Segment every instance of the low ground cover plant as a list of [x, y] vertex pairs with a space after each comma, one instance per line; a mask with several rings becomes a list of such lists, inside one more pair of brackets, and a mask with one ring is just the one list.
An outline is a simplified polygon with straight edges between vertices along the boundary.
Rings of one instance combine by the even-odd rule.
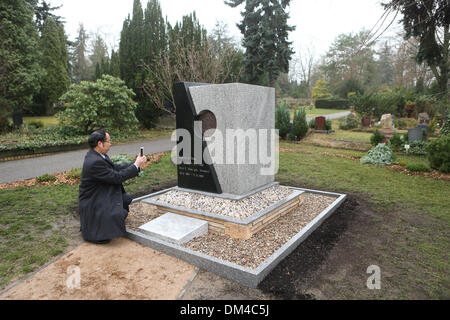
[[360, 162], [364, 164], [369, 163], [371, 164], [383, 166], [388, 165], [392, 165], [394, 162], [394, 154], [392, 150], [388, 145], [384, 143], [379, 143], [376, 147], [371, 149], [367, 154], [360, 159]]
[[417, 162], [419, 163], [411, 163], [407, 164], [405, 168], [410, 171], [419, 172], [430, 172], [431, 170], [431, 168], [426, 164], [422, 162]]

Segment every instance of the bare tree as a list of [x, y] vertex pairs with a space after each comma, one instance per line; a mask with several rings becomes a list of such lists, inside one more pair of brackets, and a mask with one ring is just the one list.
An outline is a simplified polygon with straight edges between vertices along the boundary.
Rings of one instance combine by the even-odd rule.
[[220, 83], [224, 83], [228, 78], [235, 82], [239, 79], [241, 70], [236, 74], [232, 74], [234, 60], [236, 52], [232, 47], [226, 48], [218, 55], [214, 53], [209, 43], [205, 42], [200, 48], [194, 45], [190, 46], [186, 46], [177, 45], [170, 52], [165, 52], [164, 55], [153, 63], [152, 68], [145, 64], [144, 67], [148, 74], [146, 81], [144, 82], [143, 89], [147, 95], [152, 101], [157, 108], [174, 113], [166, 108], [167, 101], [175, 106], [172, 90], [174, 82], [178, 81], [211, 83], [215, 84]]

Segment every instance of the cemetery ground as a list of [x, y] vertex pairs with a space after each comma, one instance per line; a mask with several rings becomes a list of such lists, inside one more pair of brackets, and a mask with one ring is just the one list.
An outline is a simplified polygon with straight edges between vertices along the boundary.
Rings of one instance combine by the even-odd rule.
[[[387, 168], [361, 164], [358, 159], [364, 155], [370, 134], [364, 132], [336, 131], [334, 136], [314, 133], [300, 143], [280, 142], [280, 170], [275, 179], [284, 185], [348, 194], [348, 198], [335, 212], [268, 275], [256, 289], [247, 288], [201, 269], [186, 289], [183, 299], [443, 299], [450, 299], [449, 258], [449, 236], [450, 216], [449, 203], [450, 189], [448, 177], [415, 175]], [[0, 290], [67, 252], [81, 243], [77, 214], [78, 183], [57, 184], [48, 183], [25, 187], [0, 189]], [[162, 158], [148, 166], [142, 176], [126, 182], [125, 187], [129, 193], [137, 197], [176, 185], [176, 171], [167, 152]], [[377, 264], [381, 271], [381, 290], [370, 290], [367, 286], [367, 267]], [[400, 154], [398, 159], [410, 162], [425, 161], [424, 157]], [[138, 291], [124, 298], [142, 297]], [[56, 275], [50, 273], [48, 281]]]

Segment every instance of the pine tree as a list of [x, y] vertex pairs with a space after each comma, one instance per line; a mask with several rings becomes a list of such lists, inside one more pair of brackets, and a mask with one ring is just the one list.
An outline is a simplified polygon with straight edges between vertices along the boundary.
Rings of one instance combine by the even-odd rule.
[[78, 31], [78, 35], [73, 45], [72, 64], [72, 69], [71, 78], [74, 83], [80, 83], [80, 81], [89, 80], [88, 64], [87, 53], [87, 44], [88, 36], [84, 27], [82, 23], [80, 23]]
[[447, 97], [448, 93], [448, 85], [450, 69], [450, 5], [448, 0], [390, 0], [390, 2], [382, 5], [389, 9], [400, 10], [403, 15], [402, 21], [405, 32], [405, 40], [413, 37], [417, 38], [419, 42], [419, 46], [416, 58], [419, 63], [426, 62], [432, 71], [438, 83], [440, 96]]
[[70, 79], [68, 73], [68, 57], [66, 45], [66, 40], [62, 26], [57, 26], [56, 22], [50, 17], [45, 21], [42, 33], [42, 37], [40, 42], [42, 55], [42, 67], [46, 70], [46, 75], [42, 78], [41, 85], [41, 95], [44, 101], [46, 113], [50, 115], [53, 111], [53, 105], [58, 99], [67, 89], [70, 83]]
[[160, 6], [158, 0], [149, 0], [144, 13], [139, 0], [134, 0], [132, 17], [128, 16], [124, 22], [121, 34], [119, 50], [119, 64], [120, 76], [124, 80], [128, 87], [132, 88], [136, 95], [135, 100], [138, 104], [136, 115], [140, 122], [146, 127], [153, 127], [156, 123], [160, 113], [147, 96], [142, 88], [146, 78], [148, 75], [145, 69], [144, 64], [151, 68], [155, 59], [161, 59], [162, 55], [167, 49], [167, 41], [166, 24], [163, 18]]
[[292, 42], [287, 41], [288, 33], [296, 28], [288, 25], [286, 20], [290, 17], [285, 10], [291, 0], [229, 0], [224, 2], [231, 7], [236, 7], [245, 2], [245, 11], [241, 13], [243, 20], [238, 26], [244, 37], [242, 45], [246, 49], [245, 56], [245, 72], [248, 82], [263, 84], [265, 77], [272, 88], [280, 73], [289, 71], [289, 62], [293, 53], [291, 46]]
[[32, 8], [25, 0], [2, 0], [0, 3], [0, 116], [0, 131], [4, 130], [7, 125], [7, 117], [10, 112], [20, 112], [25, 107], [30, 104], [33, 96], [40, 89], [39, 80], [43, 72], [39, 65], [38, 35], [37, 30], [33, 22], [33, 13]]
[[105, 41], [99, 33], [95, 33], [93, 37], [91, 44], [91, 53], [89, 56], [90, 64], [89, 71], [90, 79], [95, 80], [99, 79], [104, 74], [108, 74], [109, 72], [107, 65], [109, 64], [109, 60], [108, 49]]

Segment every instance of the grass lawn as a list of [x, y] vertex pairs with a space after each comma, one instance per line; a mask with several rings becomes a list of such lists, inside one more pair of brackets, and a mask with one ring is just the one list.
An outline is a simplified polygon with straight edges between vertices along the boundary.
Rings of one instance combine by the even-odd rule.
[[55, 126], [59, 124], [59, 121], [53, 116], [40, 116], [38, 117], [24, 117], [23, 119], [24, 123], [28, 123], [31, 121], [42, 121], [42, 122], [44, 125], [44, 127], [53, 126]]
[[[308, 109], [310, 108], [307, 106], [302, 107], [305, 108], [306, 112], [306, 116], [321, 116], [338, 113], [344, 112], [349, 110], [335, 109], [322, 109], [313, 107], [312, 109]], [[295, 110], [291, 110], [290, 112], [291, 120], [293, 120]]]
[[[448, 181], [408, 175], [380, 167], [365, 165], [349, 159], [322, 155], [323, 152], [362, 156], [364, 152], [281, 142], [280, 147], [298, 151], [280, 153], [279, 171], [276, 178], [281, 184], [346, 193], [351, 201], [357, 200], [361, 206], [356, 212], [356, 216], [348, 221], [348, 230], [340, 236], [333, 250], [342, 251], [342, 266], [353, 266], [360, 275], [354, 277], [352, 273], [341, 281], [327, 282], [324, 290], [338, 298], [351, 298], [356, 299], [373, 298], [373, 292], [364, 287], [367, 276], [364, 268], [373, 263], [381, 266], [383, 289], [374, 298], [450, 298], [448, 273], [450, 245], [448, 234], [450, 224], [450, 213], [448, 203], [450, 196], [450, 185]], [[39, 186], [9, 190], [0, 190], [0, 288], [36, 269], [67, 249], [75, 235], [79, 236], [79, 226], [75, 217], [78, 186]], [[142, 176], [126, 182], [125, 189], [135, 196], [146, 194], [157, 185], [172, 184], [176, 183], [176, 169], [167, 153], [160, 162], [149, 166]], [[419, 158], [405, 155], [404, 159], [412, 161]], [[72, 228], [68, 228], [67, 219], [72, 221]], [[317, 279], [322, 279], [320, 268]], [[356, 223], [363, 218], [364, 223]], [[343, 243], [348, 243], [348, 247], [343, 247]], [[329, 259], [334, 255], [330, 252]], [[332, 265], [337, 268], [340, 264]]]
[[[48, 262], [54, 257], [64, 252], [71, 244], [75, 244], [80, 234], [77, 210], [78, 186], [59, 185], [55, 186], [38, 186], [0, 190], [0, 290], [11, 282], [21, 278]], [[124, 187], [132, 194], [143, 194], [153, 186], [176, 181], [176, 168], [170, 161], [169, 153], [160, 162], [150, 165], [141, 176], [126, 182]]]

